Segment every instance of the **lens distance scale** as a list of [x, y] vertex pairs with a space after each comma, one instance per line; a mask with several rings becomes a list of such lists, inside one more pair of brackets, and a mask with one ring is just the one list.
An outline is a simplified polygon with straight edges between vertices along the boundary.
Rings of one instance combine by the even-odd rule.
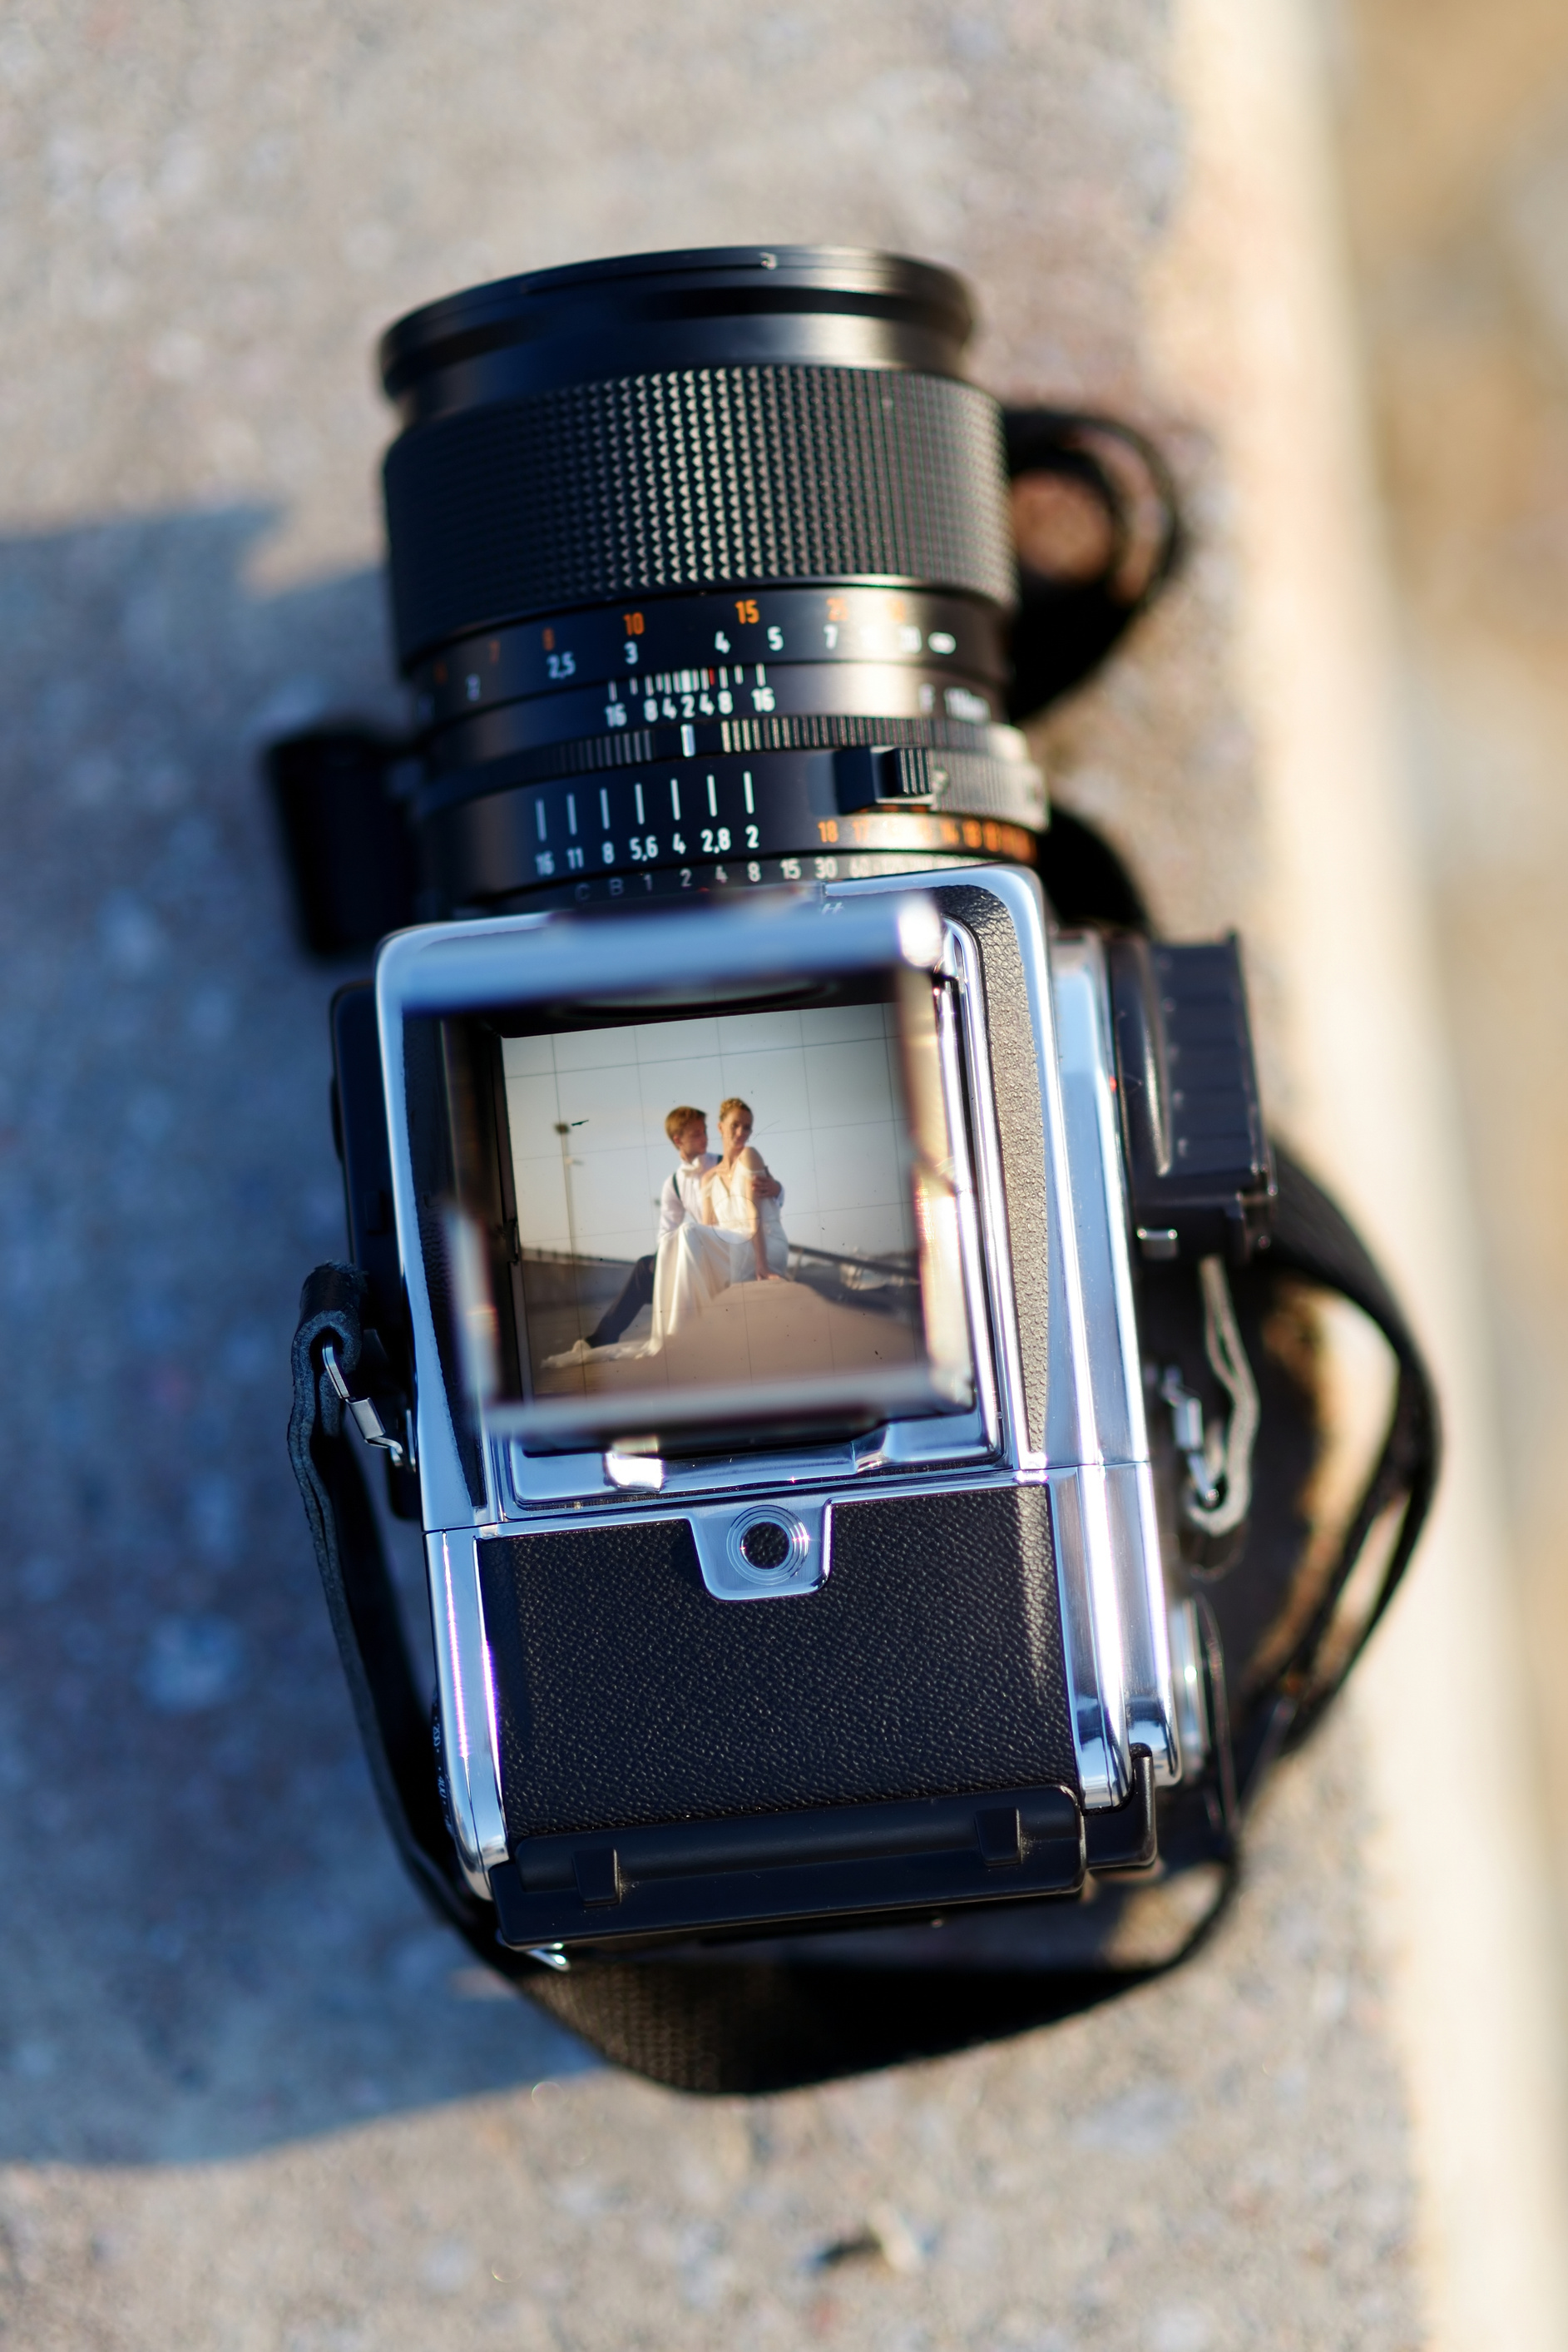
[[966, 599], [913, 592], [847, 588], [760, 591], [749, 594], [647, 599], [620, 610], [591, 609], [463, 639], [412, 669], [416, 720], [422, 728], [437, 727], [482, 709], [615, 680], [620, 699], [635, 706], [643, 681], [667, 673], [753, 665], [847, 663], [912, 664], [1001, 686], [1008, 671], [998, 614]]

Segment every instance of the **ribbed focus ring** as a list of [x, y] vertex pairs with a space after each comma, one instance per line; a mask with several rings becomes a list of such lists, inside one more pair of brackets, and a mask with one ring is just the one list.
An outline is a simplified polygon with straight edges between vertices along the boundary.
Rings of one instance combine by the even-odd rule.
[[385, 472], [395, 623], [403, 667], [458, 635], [609, 598], [808, 580], [896, 580], [1010, 604], [1015, 583], [998, 407], [987, 394], [958, 380], [892, 369], [773, 365], [700, 368], [572, 386], [457, 414], [407, 431], [390, 449]]

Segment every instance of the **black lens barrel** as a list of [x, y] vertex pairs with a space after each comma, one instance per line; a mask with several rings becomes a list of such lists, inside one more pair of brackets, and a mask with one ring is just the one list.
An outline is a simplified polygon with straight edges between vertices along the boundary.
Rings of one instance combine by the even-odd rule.
[[495, 281], [439, 300], [404, 317], [383, 336], [379, 357], [384, 388], [408, 425], [503, 399], [618, 377], [719, 365], [801, 363], [902, 369], [956, 378], [974, 320], [966, 288], [956, 275], [935, 266], [880, 252], [829, 247], [739, 247], [667, 252], [612, 258]]
[[[729, 868], [695, 854], [680, 825], [632, 832], [633, 807], [683, 802], [679, 778], [705, 763], [748, 755], [747, 803], [769, 798], [769, 758], [788, 755], [779, 805], [815, 812], [797, 850], [821, 849], [857, 774], [899, 776], [904, 803], [1038, 823], [1039, 786], [1002, 718], [1006, 624], [1016, 583], [999, 410], [958, 372], [972, 318], [961, 280], [901, 257], [824, 248], [742, 248], [632, 257], [506, 280], [428, 306], [392, 327], [382, 344], [382, 379], [404, 422], [384, 469], [399, 661], [415, 688], [429, 782], [414, 806], [437, 898], [487, 902], [563, 885], [578, 898], [621, 895], [630, 864], [643, 892], [656, 868], [677, 887], [725, 887]], [[553, 787], [617, 770], [611, 828], [578, 837], [579, 800]], [[909, 852], [998, 852], [904, 814]], [[831, 762], [836, 751], [903, 750], [936, 757], [891, 768]], [[778, 823], [707, 826], [708, 838], [777, 842]], [[787, 879], [767, 857], [737, 870], [747, 881]], [[477, 819], [465, 804], [500, 793], [517, 804]], [[1010, 834], [999, 855], [1030, 854]]]
[[398, 646], [405, 668], [452, 637], [608, 600], [762, 583], [871, 580], [954, 590], [1005, 604], [1012, 593], [1012, 558], [993, 403], [976, 388], [944, 377], [799, 364], [721, 366], [643, 374], [517, 396], [410, 427], [389, 453], [385, 476]]

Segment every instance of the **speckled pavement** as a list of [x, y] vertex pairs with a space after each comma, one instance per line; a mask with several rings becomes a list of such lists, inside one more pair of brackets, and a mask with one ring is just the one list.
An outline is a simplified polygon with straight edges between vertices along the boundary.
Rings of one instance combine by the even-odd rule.
[[370, 368], [375, 332], [409, 304], [484, 275], [639, 247], [758, 238], [886, 242], [966, 268], [984, 306], [976, 373], [999, 390], [1116, 404], [1164, 433], [1184, 471], [1201, 545], [1186, 586], [1056, 733], [1057, 787], [1131, 845], [1165, 920], [1197, 930], [1244, 916], [1260, 870], [1245, 732], [1226, 699], [1225, 495], [1206, 449], [1150, 389], [1140, 344], [1140, 285], [1181, 191], [1181, 128], [1166, 91], [1162, 10], [1141, 0], [770, 10], [276, 5], [108, 4], [11, 9], [0, 32], [0, 1300], [7, 1362], [0, 1623], [0, 2340], [36, 2352], [375, 2347], [844, 2345], [1122, 2352], [1409, 2347], [1418, 2341], [1404, 2113], [1362, 1901], [1356, 1751], [1347, 1725], [1281, 1775], [1260, 1821], [1249, 1885], [1206, 1951], [1176, 1978], [1049, 2033], [936, 2065], [755, 2105], [691, 2103], [611, 2073], [472, 1968], [403, 1885], [370, 1801], [284, 1451], [287, 1344], [301, 1274], [340, 1245], [340, 1199], [326, 1118], [328, 975], [296, 950], [254, 751], [266, 734], [328, 709], [396, 711], [386, 672], [373, 468], [387, 430]]

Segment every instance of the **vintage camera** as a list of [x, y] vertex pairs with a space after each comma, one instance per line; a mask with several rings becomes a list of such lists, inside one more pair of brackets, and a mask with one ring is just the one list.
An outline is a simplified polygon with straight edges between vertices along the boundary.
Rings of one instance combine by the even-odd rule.
[[[1158, 1791], [1222, 1783], [1223, 1713], [1197, 1582], [1244, 1527], [1259, 1402], [1229, 1286], [1268, 1234], [1273, 1189], [1236, 943], [1166, 947], [1129, 930], [1062, 928], [1039, 878], [1045, 790], [1007, 709], [1015, 573], [1001, 413], [960, 371], [970, 310], [947, 272], [872, 252], [737, 249], [616, 260], [481, 287], [413, 315], [386, 336], [382, 375], [404, 421], [385, 468], [396, 641], [417, 714], [409, 757], [344, 741], [417, 852], [423, 921], [385, 940], [372, 982], [340, 992], [332, 1022], [351, 1261], [307, 1300], [296, 1461], [324, 1524], [315, 1400], [387, 1454], [395, 1507], [424, 1528], [442, 1800], [464, 1886], [507, 1949], [543, 1959], [919, 1920], [1079, 1891], [1086, 1874], [1154, 1864]], [[1178, 1269], [1202, 1323], [1203, 1392], [1145, 1333], [1146, 1297]], [[346, 1657], [373, 1648], [365, 1591], [329, 1570]], [[394, 1746], [372, 1665], [355, 1685], [372, 1751]]]

